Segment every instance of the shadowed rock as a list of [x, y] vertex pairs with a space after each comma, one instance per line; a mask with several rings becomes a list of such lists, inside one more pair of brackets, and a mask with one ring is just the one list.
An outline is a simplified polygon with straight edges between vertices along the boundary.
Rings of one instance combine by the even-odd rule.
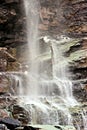
[[0, 125], [0, 130], [8, 130], [6, 126], [7, 125], [1, 124]]
[[15, 128], [20, 126], [21, 124], [19, 121], [9, 117], [5, 117], [7, 118], [0, 119], [0, 124], [5, 124], [6, 125], [8, 129], [12, 130], [15, 129]]
[[7, 52], [7, 48], [0, 48], [0, 57], [1, 59], [5, 59], [9, 62], [15, 62], [16, 60], [12, 55]]

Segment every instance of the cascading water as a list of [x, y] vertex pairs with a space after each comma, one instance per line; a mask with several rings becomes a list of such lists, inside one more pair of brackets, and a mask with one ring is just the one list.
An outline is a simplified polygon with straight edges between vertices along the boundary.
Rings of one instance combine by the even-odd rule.
[[72, 89], [72, 82], [68, 79], [68, 75], [67, 74], [69, 73], [67, 69], [68, 69], [68, 61], [64, 57], [62, 53], [58, 48], [58, 45], [56, 43], [52, 43], [53, 55], [53, 81], [54, 79], [56, 84], [58, 87], [59, 92], [60, 90], [60, 97], [66, 102], [70, 105], [71, 104], [72, 106], [77, 104], [77, 103], [73, 96]]
[[[72, 91], [72, 83], [69, 79], [68, 74], [69, 73], [68, 68], [68, 62], [64, 56], [62, 50], [60, 49], [60, 45], [63, 43], [71, 41], [73, 39], [63, 39], [66, 37], [59, 37], [59, 40], [56, 40], [59, 42], [52, 41], [48, 39], [44, 38], [45, 43], [45, 45], [47, 41], [47, 46], [49, 46], [50, 52], [49, 52], [51, 60], [50, 59], [51, 66], [51, 70], [52, 74], [49, 76], [47, 72], [49, 68], [49, 66], [47, 70], [45, 70], [45, 65], [48, 66], [48, 62], [41, 59], [39, 62], [38, 58], [40, 57], [41, 53], [41, 49], [40, 44], [37, 39], [38, 39], [38, 31], [39, 15], [38, 11], [39, 7], [39, 2], [38, 4], [37, 0], [24, 0], [24, 3], [27, 21], [27, 40], [28, 44], [27, 49], [29, 49], [29, 57], [28, 55], [29, 63], [29, 69], [26, 75], [27, 79], [28, 79], [26, 87], [19, 87], [22, 89], [19, 89], [19, 95], [23, 96], [20, 100], [20, 105], [25, 106], [27, 110], [31, 113], [31, 122], [28, 123], [35, 124], [48, 124], [59, 125], [57, 124], [66, 125], [73, 125], [73, 118], [70, 112], [69, 108], [74, 106], [78, 105], [78, 103], [74, 98]], [[19, 84], [22, 86], [24, 85]], [[26, 88], [26, 93], [25, 91]]]
[[[38, 94], [38, 84], [37, 80], [38, 81], [37, 77], [38, 73], [38, 62], [36, 62], [36, 59], [38, 55], [39, 50], [38, 41], [37, 43], [38, 31], [38, 25], [39, 19], [38, 10], [39, 4], [38, 6], [38, 1], [34, 0], [24, 0], [25, 11], [27, 19], [27, 35], [28, 47], [27, 45], [29, 52], [28, 56], [29, 62], [29, 77], [28, 81], [29, 79], [28, 87], [26, 89], [28, 90], [25, 90], [29, 93], [25, 93], [29, 95], [32, 94], [34, 96]], [[34, 90], [33, 92], [31, 85], [32, 87], [33, 85]]]

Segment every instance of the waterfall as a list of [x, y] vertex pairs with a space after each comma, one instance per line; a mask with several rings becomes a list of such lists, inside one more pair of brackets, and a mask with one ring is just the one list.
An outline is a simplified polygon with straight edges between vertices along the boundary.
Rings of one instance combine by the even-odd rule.
[[[28, 56], [27, 56], [29, 60], [29, 67], [28, 84], [26, 89], [27, 93], [25, 93], [29, 96], [33, 96], [37, 95], [37, 96], [41, 95], [41, 96], [46, 94], [48, 97], [52, 92], [54, 88], [54, 84], [56, 84], [61, 94], [60, 96], [63, 98], [66, 97], [70, 103], [73, 98], [73, 102], [75, 101], [72, 92], [72, 81], [71, 83], [69, 79], [68, 81], [67, 74], [68, 62], [67, 62], [62, 53], [58, 48], [56, 43], [51, 43], [51, 48], [50, 48], [52, 55], [51, 54], [52, 64], [52, 74], [53, 78], [54, 79], [50, 80], [49, 79], [48, 75], [45, 74], [45, 77], [48, 77], [48, 82], [49, 83], [45, 82], [46, 80], [42, 77], [44, 77], [44, 73], [40, 73], [41, 70], [45, 70], [45, 66], [47, 66], [48, 62], [47, 64], [42, 60], [39, 62], [37, 59], [41, 52], [40, 44], [37, 39], [38, 39], [38, 33], [39, 15], [38, 11], [39, 7], [39, 3], [35, 0], [25, 0], [24, 3], [26, 15], [27, 21], [27, 39], [29, 52]], [[67, 40], [69, 39], [63, 39], [66, 37], [63, 37], [59, 38], [61, 44], [61, 41], [65, 42], [64, 40], [68, 41]], [[32, 88], [32, 86], [34, 88], [34, 92]], [[41, 80], [42, 82], [38, 81]], [[63, 62], [60, 61], [62, 60]], [[47, 69], [46, 71], [48, 71]]]
[[81, 112], [83, 121], [84, 130], [87, 130], [87, 114], [85, 109], [84, 108], [82, 114]]
[[[67, 62], [63, 56], [61, 51], [60, 53], [56, 46], [57, 45], [52, 43], [50, 48], [51, 52], [51, 57], [52, 67], [51, 69], [52, 73], [52, 77], [49, 77], [47, 73], [43, 73], [46, 71], [46, 72], [49, 70], [45, 70], [45, 66], [48, 66], [48, 62], [44, 62], [43, 60], [38, 61], [37, 58], [38, 60], [39, 55], [41, 55], [41, 51], [40, 44], [37, 39], [38, 39], [38, 32], [39, 16], [38, 11], [39, 7], [39, 3], [35, 0], [24, 0], [24, 3], [27, 21], [27, 40], [28, 44], [29, 54], [28, 58], [29, 60], [29, 71], [27, 76], [28, 80], [28, 83], [26, 89], [26, 95], [29, 96], [28, 99], [24, 99], [25, 101], [23, 102], [26, 102], [32, 106], [32, 103], [35, 107], [35, 109], [36, 110], [33, 110], [34, 108], [31, 107], [34, 112], [38, 113], [37, 110], [37, 108], [41, 110], [40, 111], [42, 114], [42, 116], [44, 112], [43, 108], [44, 109], [46, 110], [45, 114], [46, 114], [42, 122], [44, 124], [59, 124], [59, 114], [58, 109], [63, 117], [62, 112], [65, 116], [65, 120], [67, 116], [67, 121], [64, 121], [66, 125], [67, 124], [72, 124], [71, 118], [72, 118], [67, 107], [65, 109], [64, 106], [70, 106], [72, 102], [72, 105], [76, 105], [76, 102], [73, 96], [72, 91], [72, 84], [70, 80], [68, 80], [67, 75]], [[54, 100], [55, 98], [53, 97], [57, 96], [59, 101], [60, 100], [61, 100], [61, 104], [60, 102], [59, 105]], [[48, 102], [49, 106], [45, 105], [44, 101], [41, 100], [41, 96], [42, 97]], [[55, 89], [57, 89], [57, 92], [58, 90], [60, 94], [58, 96], [58, 93], [55, 93]], [[65, 61], [63, 62], [65, 63], [61, 63], [61, 60]], [[37, 100], [34, 99], [34, 96], [37, 99]], [[54, 115], [58, 115], [55, 117], [54, 119]], [[31, 97], [33, 97], [33, 99], [32, 101]], [[64, 114], [65, 112], [66, 110], [66, 114]], [[48, 118], [48, 122], [47, 120], [46, 118]], [[38, 121], [34, 122], [37, 123]], [[24, 90], [25, 89], [21, 90], [24, 91]], [[61, 42], [62, 38], [60, 41]], [[50, 105], [51, 102], [51, 107]], [[31, 105], [30, 103], [31, 101]], [[50, 115], [51, 113], [51, 117]], [[40, 116], [39, 118], [41, 118]], [[34, 118], [33, 120], [35, 120]], [[39, 114], [38, 115], [39, 117]]]
[[[28, 92], [27, 95], [33, 94], [32, 95], [34, 96], [38, 94], [38, 76], [37, 78], [38, 74], [38, 62], [36, 62], [36, 59], [38, 55], [39, 49], [37, 38], [38, 36], [38, 25], [39, 21], [38, 8], [39, 7], [38, 3], [39, 5], [38, 1], [34, 0], [24, 0], [25, 11], [27, 19], [27, 43], [28, 43], [27, 47], [28, 47], [27, 49], [29, 50], [29, 54], [27, 55], [29, 62], [29, 75], [28, 80], [29, 80], [26, 90]], [[33, 92], [31, 85], [32, 87], [33, 85], [34, 90]]]
[[68, 75], [69, 71], [68, 73], [68, 62], [64, 56], [63, 55], [62, 50], [61, 52], [59, 48], [58, 50], [58, 45], [56, 43], [52, 43], [51, 47], [52, 45], [53, 54], [52, 58], [53, 62], [52, 65], [53, 63], [53, 79], [55, 83], [58, 87], [58, 89], [60, 92], [60, 97], [66, 102], [70, 105], [70, 104], [75, 105], [77, 104], [77, 101], [74, 99], [72, 91], [73, 84], [72, 86], [72, 81], [69, 80]]
[[[63, 125], [73, 125], [73, 118], [69, 109], [74, 106], [78, 105], [78, 103], [75, 99], [73, 95], [73, 85], [71, 81], [68, 76], [69, 72], [68, 67], [69, 67], [68, 62], [60, 48], [60, 44], [61, 45], [73, 40], [67, 37], [60, 36], [57, 41], [44, 38], [45, 43], [44, 43], [46, 47], [46, 49], [42, 49], [40, 45], [40, 43], [38, 39], [39, 35], [38, 29], [39, 19], [39, 4], [37, 0], [24, 0], [24, 4], [26, 16], [27, 34], [27, 46], [28, 54], [27, 54], [29, 69], [25, 75], [27, 81], [26, 85], [25, 83], [23, 84], [19, 83], [19, 90], [18, 95], [22, 96], [19, 101], [19, 104], [25, 107], [29, 112], [31, 116], [31, 120], [30, 124], [44, 124]], [[51, 56], [50, 57], [47, 61], [43, 58], [39, 59], [42, 55], [45, 56], [46, 54]], [[16, 80], [24, 82], [18, 77], [16, 77]], [[49, 76], [49, 72], [51, 73]], [[43, 50], [43, 52], [40, 51]]]

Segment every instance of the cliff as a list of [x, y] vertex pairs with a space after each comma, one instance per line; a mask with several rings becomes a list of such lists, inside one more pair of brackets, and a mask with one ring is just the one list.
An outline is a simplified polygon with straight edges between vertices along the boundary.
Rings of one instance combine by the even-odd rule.
[[[70, 61], [70, 68], [73, 73], [71, 76], [74, 79], [78, 79], [78, 83], [80, 79], [82, 84], [84, 83], [85, 84], [84, 88], [86, 92], [87, 90], [87, 64], [87, 14], [87, 1], [85, 0], [60, 0], [55, 0], [53, 3], [53, 0], [40, 0], [39, 17], [40, 17], [39, 26], [40, 36], [50, 36], [52, 39], [56, 39], [60, 35], [66, 35], [71, 38], [75, 40], [76, 40], [76, 42], [68, 43], [63, 46], [64, 53], [66, 56]], [[19, 59], [18, 62], [23, 63], [21, 62], [25, 62], [26, 65], [26, 60], [27, 60], [24, 55], [26, 55], [26, 44], [27, 40], [26, 35], [26, 17], [24, 9], [23, 1], [21, 0], [1, 0], [0, 3], [0, 47], [7, 47], [9, 52]], [[9, 68], [12, 69], [12, 63]], [[14, 51], [15, 49], [16, 47], [16, 51]]]
[[[39, 23], [38, 27], [39, 31], [39, 43], [42, 51], [40, 56], [39, 54], [37, 60], [45, 61], [49, 64], [44, 64], [44, 68], [48, 71], [48, 73], [51, 78], [50, 74], [53, 60], [53, 49], [51, 45], [53, 43], [57, 45], [56, 47], [63, 53], [65, 57], [69, 64], [69, 68], [70, 72], [68, 76], [72, 80], [73, 86], [73, 91], [75, 98], [76, 96], [77, 101], [81, 102], [81, 106], [73, 107], [69, 110], [73, 118], [73, 124], [77, 127], [77, 123], [83, 130], [83, 123], [86, 124], [87, 121], [83, 122], [82, 117], [85, 119], [84, 115], [86, 115], [87, 109], [87, 0], [38, 0], [40, 4], [38, 9], [39, 19]], [[3, 129], [14, 129], [18, 126], [17, 130], [34, 129], [34, 126], [23, 126], [30, 123], [31, 123], [32, 114], [31, 113], [31, 109], [36, 108], [38, 117], [38, 123], [44, 119], [45, 111], [42, 115], [40, 108], [32, 104], [28, 112], [28, 107], [26, 110], [25, 106], [20, 106], [18, 102], [22, 102], [22, 98], [12, 97], [16, 92], [18, 95], [18, 90], [20, 85], [26, 90], [26, 72], [24, 76], [24, 74], [29, 68], [28, 64], [29, 60], [27, 57], [28, 53], [27, 44], [27, 31], [26, 22], [27, 18], [26, 18], [23, 0], [0, 0], [0, 128]], [[50, 126], [38, 126], [42, 129], [58, 129], [66, 129], [69, 127], [57, 126], [56, 127]], [[51, 102], [45, 98], [40, 99], [50, 108], [52, 108]], [[58, 120], [61, 120], [61, 125], [62, 123], [63, 118], [66, 120], [60, 111], [58, 112], [59, 116], [60, 116]], [[54, 102], [60, 103], [60, 101], [55, 98]], [[55, 107], [53, 105], [53, 110], [56, 111]], [[62, 58], [58, 63], [62, 62], [63, 65]], [[75, 128], [71, 127], [69, 129], [73, 129]], [[21, 121], [22, 125], [18, 122]], [[39, 129], [37, 125], [36, 129]], [[21, 82], [24, 85], [22, 86]], [[18, 119], [19, 121], [14, 120]], [[51, 112], [50, 110], [50, 114], [52, 114]], [[67, 115], [67, 108], [66, 113]]]

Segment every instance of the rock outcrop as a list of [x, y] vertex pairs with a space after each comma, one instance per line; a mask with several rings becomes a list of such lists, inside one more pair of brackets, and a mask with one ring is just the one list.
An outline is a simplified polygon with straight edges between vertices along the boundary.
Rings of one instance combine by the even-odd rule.
[[21, 44], [25, 42], [23, 38], [23, 37], [25, 34], [26, 33], [22, 30], [25, 30], [23, 25], [25, 21], [24, 18], [22, 11], [22, 0], [21, 1], [19, 0], [3, 0], [3, 1], [1, 0], [0, 3], [0, 46], [4, 46], [8, 45], [6, 46], [13, 45], [11, 46], [19, 45], [21, 42]]
[[[87, 10], [86, 5], [87, 5], [87, 1], [79, 0], [81, 1], [71, 0], [73, 1], [68, 0], [64, 1], [65, 0], [59, 0], [61, 1], [55, 0], [55, 2], [54, 2], [51, 0], [41, 0], [40, 2], [41, 6], [39, 10], [40, 21], [39, 24], [39, 28], [42, 34], [59, 35], [57, 34], [65, 33], [72, 37], [83, 37], [87, 35], [87, 31], [86, 20], [87, 22], [86, 14]], [[25, 43], [26, 43], [26, 17], [24, 11], [23, 5], [23, 1], [21, 0], [14, 0], [10, 1], [1, 1], [0, 4], [1, 4], [0, 9], [0, 46], [10, 45], [13, 46], [21, 45]]]

